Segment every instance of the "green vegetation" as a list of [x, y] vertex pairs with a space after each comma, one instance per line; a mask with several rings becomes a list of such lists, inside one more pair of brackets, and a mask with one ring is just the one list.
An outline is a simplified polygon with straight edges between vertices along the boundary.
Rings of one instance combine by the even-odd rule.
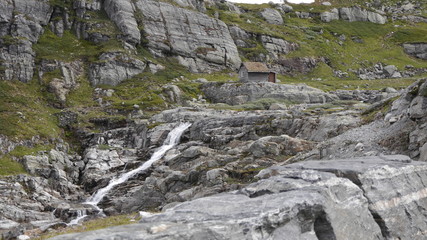
[[392, 98], [373, 106], [367, 109], [363, 112], [363, 120], [366, 124], [367, 123], [374, 121], [377, 114], [379, 114], [383, 115], [390, 111], [392, 104], [398, 97], [394, 97], [396, 98]]
[[40, 38], [37, 44], [34, 44], [33, 48], [35, 51], [38, 59], [54, 59], [66, 61], [72, 61], [77, 59], [97, 56], [100, 50], [96, 45], [87, 41], [78, 39], [75, 35], [68, 31], [65, 31], [63, 37], [59, 37], [49, 30], [45, 30], [45, 32]]
[[70, 8], [72, 5], [72, 1], [70, 0], [49, 0], [49, 3], [51, 6], [63, 8]]
[[9, 156], [3, 156], [1, 157], [0, 158], [0, 176], [5, 176], [21, 174], [25, 174], [26, 172], [22, 165], [16, 161], [12, 160]]
[[81, 225], [60, 229], [43, 235], [34, 239], [39, 239], [39, 240], [51, 238], [59, 235], [73, 233], [77, 233], [87, 231], [91, 231], [105, 228], [109, 227], [136, 223], [140, 219], [136, 213], [131, 214], [119, 215], [96, 219], [85, 222]]
[[0, 133], [5, 135], [14, 139], [29, 139], [32, 137], [37, 135], [43, 138], [53, 138], [58, 137], [61, 133], [61, 131], [57, 125], [57, 119], [53, 114], [59, 111], [50, 107], [42, 93], [46, 93], [46, 89], [34, 81], [28, 84], [16, 81], [0, 81], [0, 99], [3, 99], [0, 102]]
[[4, 155], [0, 155], [0, 176], [5, 176], [21, 174], [25, 174], [26, 172], [23, 166], [17, 161], [15, 160], [21, 158], [27, 155], [33, 155], [41, 151], [46, 151], [52, 148], [52, 145], [38, 145], [31, 148], [24, 146], [17, 146], [15, 149], [8, 153]]

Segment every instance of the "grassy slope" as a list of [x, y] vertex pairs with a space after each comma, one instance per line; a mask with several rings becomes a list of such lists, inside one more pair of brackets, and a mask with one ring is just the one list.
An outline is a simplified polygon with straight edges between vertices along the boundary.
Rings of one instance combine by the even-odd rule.
[[[402, 71], [406, 65], [411, 65], [419, 68], [427, 66], [425, 61], [411, 57], [404, 53], [401, 44], [405, 42], [427, 42], [427, 23], [410, 24], [405, 22], [389, 22], [383, 25], [366, 22], [357, 22], [335, 21], [328, 23], [321, 22], [319, 18], [309, 19], [299, 19], [292, 13], [284, 15], [285, 24], [281, 26], [268, 25], [259, 15], [260, 10], [271, 6], [267, 4], [257, 5], [240, 4], [246, 12], [240, 15], [223, 10], [215, 10], [220, 12], [220, 19], [229, 24], [237, 25], [246, 31], [258, 34], [265, 34], [298, 43], [300, 47], [297, 51], [292, 52], [285, 58], [313, 56], [318, 58], [323, 56], [329, 60], [329, 65], [322, 63], [311, 73], [292, 76], [279, 76], [280, 81], [292, 83], [305, 83], [326, 90], [333, 90], [337, 88], [356, 88], [361, 87], [369, 89], [377, 89], [387, 86], [392, 86], [398, 88], [406, 87], [413, 79], [363, 81], [359, 80], [350, 70], [356, 70], [360, 68], [369, 68], [380, 62], [386, 65], [395, 65]], [[293, 5], [295, 11], [323, 12], [331, 7], [323, 6], [319, 2], [309, 5]], [[256, 47], [248, 49], [239, 49], [243, 56], [243, 60], [249, 60], [255, 55], [266, 52], [261, 43], [257, 43]], [[338, 70], [349, 72], [349, 78], [342, 80], [334, 77], [333, 70]], [[334, 2], [334, 7], [355, 5], [356, 1], [338, 0]], [[364, 43], [358, 43], [352, 40], [354, 38], [360, 39]], [[338, 38], [343, 34], [346, 38], [343, 42]], [[323, 82], [311, 80], [321, 78]], [[360, 5], [364, 6], [365, 2], [360, 1]], [[210, 13], [214, 12], [211, 8]]]

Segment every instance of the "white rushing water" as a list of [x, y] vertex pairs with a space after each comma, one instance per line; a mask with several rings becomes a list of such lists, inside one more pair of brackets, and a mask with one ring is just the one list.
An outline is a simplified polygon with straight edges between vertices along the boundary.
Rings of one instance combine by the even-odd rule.
[[110, 180], [109, 184], [105, 187], [99, 190], [88, 199], [85, 203], [97, 207], [97, 205], [110, 190], [117, 185], [126, 182], [130, 178], [140, 172], [149, 168], [155, 162], [159, 160], [163, 157], [165, 153], [176, 145], [177, 145], [183, 132], [191, 126], [191, 123], [182, 123], [168, 134], [167, 138], [162, 146], [156, 150], [148, 161], [147, 161], [139, 167], [135, 169], [124, 174], [118, 178], [114, 178]]
[[77, 210], [77, 217], [74, 219], [70, 221], [71, 222], [66, 225], [71, 226], [79, 224], [80, 220], [81, 220], [88, 216], [86, 210], [87, 209], [82, 209], [84, 210]]

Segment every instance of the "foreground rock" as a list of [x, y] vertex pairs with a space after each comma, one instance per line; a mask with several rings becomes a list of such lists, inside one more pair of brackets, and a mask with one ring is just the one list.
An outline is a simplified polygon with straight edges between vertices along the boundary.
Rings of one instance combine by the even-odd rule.
[[396, 155], [390, 156], [324, 161], [312, 161], [284, 166], [273, 167], [262, 171], [258, 175], [261, 180], [238, 191], [202, 198], [178, 205], [162, 213], [142, 219], [138, 224], [122, 226], [90, 232], [59, 236], [52, 239], [84, 239], [103, 238], [108, 239], [119, 237], [129, 239], [162, 239], [166, 238], [181, 239], [280, 239], [285, 235], [295, 239], [422, 239], [427, 236], [421, 229], [426, 229], [423, 212], [418, 210], [427, 207], [426, 187], [423, 179], [427, 178], [427, 164], [420, 162], [411, 162], [407, 157]]
[[207, 83], [202, 86], [202, 90], [205, 94], [206, 98], [216, 103], [226, 103], [232, 105], [244, 104], [245, 103], [263, 98], [279, 99], [283, 101], [287, 101], [293, 103], [323, 103], [330, 102], [338, 97], [324, 92], [318, 89], [303, 85], [293, 85], [277, 84], [266, 82], [263, 83], [224, 83]]

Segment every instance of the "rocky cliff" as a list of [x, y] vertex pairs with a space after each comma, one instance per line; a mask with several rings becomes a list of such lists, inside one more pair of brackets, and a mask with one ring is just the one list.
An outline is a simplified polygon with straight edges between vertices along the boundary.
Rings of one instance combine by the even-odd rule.
[[[126, 238], [134, 239], [187, 238], [246, 239], [279, 239], [284, 233], [296, 239], [425, 239], [425, 180], [427, 152], [426, 119], [426, 55], [425, 4], [417, 2], [391, 3], [384, 1], [343, 1], [312, 5], [279, 4], [247, 5], [216, 1], [179, 0], [167, 1], [141, 0], [29, 0], [8, 0], [0, 2], [0, 161], [0, 235], [6, 239], [23, 239], [40, 235], [44, 238], [67, 231], [67, 226], [85, 224], [88, 220], [99, 226], [104, 216], [107, 222], [113, 217], [144, 215], [138, 224], [55, 238], [61, 239]], [[87, 203], [89, 197], [130, 171], [137, 169], [159, 153], [171, 132], [184, 121], [192, 124], [174, 145], [150, 166], [111, 188], [100, 201]], [[279, 83], [238, 83], [236, 71], [242, 61], [262, 61], [277, 73]], [[144, 210], [156, 213], [149, 218]]]

